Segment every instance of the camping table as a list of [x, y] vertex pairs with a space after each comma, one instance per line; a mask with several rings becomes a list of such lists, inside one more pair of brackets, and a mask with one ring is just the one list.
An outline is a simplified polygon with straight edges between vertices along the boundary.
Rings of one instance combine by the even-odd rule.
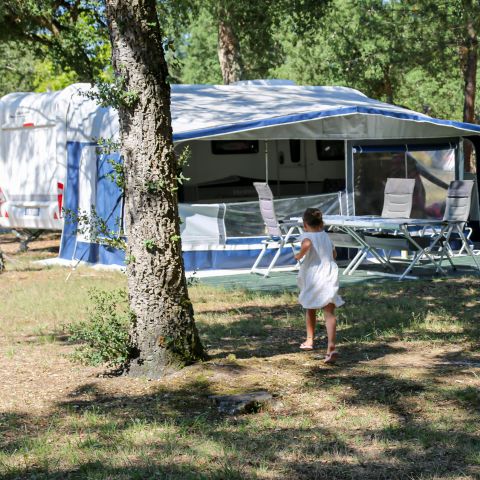
[[[386, 249], [414, 250], [414, 254], [406, 268], [400, 275], [394, 274], [388, 274], [398, 277], [400, 281], [407, 277], [409, 273], [418, 262], [422, 256], [426, 257], [430, 263], [434, 265], [437, 272], [445, 273], [441, 266], [441, 261], [437, 261], [429, 251], [438, 243], [441, 237], [437, 235], [428, 247], [422, 246], [422, 242], [412, 234], [409, 228], [441, 227], [444, 222], [440, 220], [405, 218], [387, 218], [375, 216], [345, 216], [333, 218], [326, 216], [323, 220], [327, 226], [334, 226], [355, 238], [359, 241], [363, 241], [364, 246], [363, 259], [369, 252], [385, 266], [389, 266], [393, 271], [394, 269], [389, 257], [385, 257], [379, 254], [377, 249]], [[372, 234], [372, 232], [377, 231], [386, 236]], [[451, 259], [447, 251], [447, 259]], [[358, 234], [363, 231], [363, 235]]]
[[[389, 258], [379, 254], [377, 249], [390, 249], [411, 250], [415, 252], [406, 269], [400, 274], [390, 273], [385, 275], [397, 277], [401, 280], [408, 278], [418, 278], [416, 277], [406, 277], [423, 255], [434, 265], [437, 271], [445, 273], [441, 266], [441, 262], [445, 253], [447, 259], [451, 262], [450, 256], [444, 245], [442, 248], [440, 261], [434, 258], [430, 251], [441, 239], [443, 235], [436, 235], [428, 247], [422, 246], [420, 242], [408, 229], [416, 226], [422, 228], [431, 227], [435, 229], [441, 228], [442, 233], [445, 226], [444, 220], [401, 218], [385, 218], [377, 216], [359, 216], [325, 215], [323, 219], [325, 227], [348, 234], [359, 246], [361, 250], [349, 264], [346, 270], [352, 273], [369, 253], [382, 265], [389, 268], [394, 272], [395, 270]], [[373, 234], [376, 232], [386, 234], [387, 238]]]

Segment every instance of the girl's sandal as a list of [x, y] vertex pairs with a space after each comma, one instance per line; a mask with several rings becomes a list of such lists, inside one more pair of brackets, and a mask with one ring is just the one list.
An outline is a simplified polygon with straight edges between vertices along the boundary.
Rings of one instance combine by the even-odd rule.
[[336, 361], [338, 356], [338, 352], [335, 350], [326, 355], [326, 356], [324, 360], [324, 363], [329, 364], [334, 364]]
[[310, 345], [306, 343], [308, 339], [312, 339], [313, 341], [313, 337], [307, 337], [305, 342], [300, 345], [299, 348], [302, 350], [306, 350], [311, 351], [309, 350], [314, 350], [314, 348], [313, 344], [311, 345]]

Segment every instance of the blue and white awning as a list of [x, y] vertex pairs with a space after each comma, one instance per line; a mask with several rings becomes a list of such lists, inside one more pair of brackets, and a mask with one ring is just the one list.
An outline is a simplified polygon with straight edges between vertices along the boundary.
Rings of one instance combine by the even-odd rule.
[[357, 90], [343, 87], [302, 86], [278, 84], [261, 85], [252, 84], [228, 85], [172, 85], [172, 116], [174, 137], [175, 141], [212, 138], [233, 139], [330, 139], [371, 140], [430, 139], [465, 136], [480, 134], [480, 126], [453, 121], [436, 119], [417, 112], [369, 98]]
[[[172, 85], [171, 103], [173, 134], [176, 142], [200, 139], [243, 139], [276, 140], [280, 139], [369, 140], [402, 140], [455, 138], [480, 134], [480, 126], [466, 123], [436, 119], [417, 112], [369, 98], [355, 89], [335, 86], [298, 86], [279, 81], [243, 82], [232, 85]], [[92, 89], [89, 84], [74, 84], [60, 92], [34, 93], [16, 93], [7, 95], [0, 100], [0, 122], [5, 129], [13, 122], [31, 121], [40, 124], [46, 120], [61, 124], [67, 123], [66, 141], [90, 141], [98, 137], [111, 138], [118, 134], [118, 116], [113, 109], [100, 107], [84, 93]]]

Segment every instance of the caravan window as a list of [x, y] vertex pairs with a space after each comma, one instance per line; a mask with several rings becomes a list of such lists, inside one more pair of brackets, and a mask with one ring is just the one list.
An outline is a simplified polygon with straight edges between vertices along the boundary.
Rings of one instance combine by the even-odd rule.
[[297, 139], [291, 139], [289, 143], [290, 149], [290, 159], [292, 163], [300, 163], [301, 159], [301, 141]]
[[344, 141], [331, 141], [317, 140], [316, 143], [317, 161], [331, 161], [344, 160]]
[[212, 153], [216, 155], [248, 154], [253, 154], [258, 153], [259, 149], [259, 144], [258, 140], [217, 140], [217, 141], [211, 141]]

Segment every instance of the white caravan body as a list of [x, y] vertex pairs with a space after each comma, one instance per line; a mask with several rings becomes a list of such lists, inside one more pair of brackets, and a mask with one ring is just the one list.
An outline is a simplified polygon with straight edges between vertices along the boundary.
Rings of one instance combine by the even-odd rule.
[[[0, 101], [0, 227], [19, 229], [63, 230], [62, 208], [67, 169], [67, 142], [73, 139], [92, 142], [92, 117], [98, 122], [103, 120], [105, 115], [115, 114], [109, 109], [101, 109], [93, 101], [86, 98], [81, 92], [86, 90], [85, 85], [77, 84], [57, 92], [37, 93], [14, 93], [4, 96]], [[114, 115], [115, 128], [115, 135], [118, 131], [118, 121]]]

